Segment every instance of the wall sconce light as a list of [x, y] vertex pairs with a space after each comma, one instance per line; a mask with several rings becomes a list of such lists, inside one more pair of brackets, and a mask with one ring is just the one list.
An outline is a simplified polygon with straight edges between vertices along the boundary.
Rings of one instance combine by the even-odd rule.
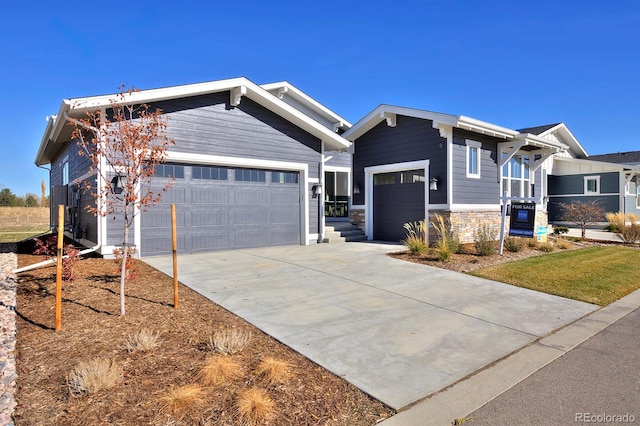
[[311, 189], [312, 189], [312, 196], [313, 198], [317, 198], [320, 195], [322, 195], [322, 185], [318, 184], [317, 185], [313, 185]]
[[353, 188], [353, 194], [360, 194], [360, 188], [358, 184], [355, 184]]
[[429, 189], [435, 191], [439, 190], [438, 189], [437, 185], [438, 183], [438, 179], [434, 177], [432, 177], [429, 181]]
[[124, 176], [120, 175], [115, 175], [110, 182], [112, 191], [115, 194], [120, 194], [124, 191], [123, 184]]

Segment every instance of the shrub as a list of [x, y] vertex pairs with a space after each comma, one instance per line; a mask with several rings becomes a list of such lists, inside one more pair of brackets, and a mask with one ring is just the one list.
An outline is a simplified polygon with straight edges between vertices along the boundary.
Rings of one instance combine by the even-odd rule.
[[177, 388], [171, 389], [159, 398], [163, 405], [161, 409], [164, 412], [170, 411], [175, 416], [180, 419], [184, 417], [188, 411], [199, 407], [203, 405], [205, 401], [203, 388], [196, 384], [189, 384]]
[[236, 410], [241, 424], [249, 426], [255, 426], [265, 424], [276, 418], [275, 404], [264, 389], [256, 388], [251, 388], [240, 392], [236, 402]]
[[71, 371], [67, 377], [67, 386], [71, 396], [80, 396], [89, 395], [114, 386], [122, 379], [123, 373], [122, 367], [118, 365], [112, 360], [102, 359], [98, 358], [88, 362], [82, 362]]
[[462, 245], [457, 234], [441, 215], [435, 214], [436, 221], [431, 223], [438, 234], [438, 239], [435, 244], [436, 254], [440, 261], [448, 261], [454, 253], [458, 253], [460, 250]]
[[205, 366], [199, 372], [198, 377], [203, 384], [207, 386], [216, 385], [223, 382], [228, 379], [240, 377], [242, 373], [241, 365], [226, 355], [222, 355], [220, 356], [211, 356], [207, 358]]
[[505, 248], [510, 252], [519, 252], [523, 250], [525, 244], [523, 240], [521, 238], [513, 237], [507, 237], [504, 242]]
[[562, 239], [555, 241], [555, 246], [556, 246], [561, 249], [565, 250], [570, 248], [571, 246], [571, 244], [566, 240]]
[[496, 253], [496, 244], [495, 244], [497, 233], [495, 229], [484, 223], [481, 227], [477, 228], [474, 232], [474, 243], [477, 254], [481, 256], [488, 256]]
[[239, 352], [246, 347], [249, 342], [251, 337], [251, 333], [241, 329], [237, 329], [227, 329], [217, 332], [212, 336], [210, 338], [209, 346], [211, 349], [226, 355], [230, 355]]
[[154, 333], [147, 330], [142, 330], [130, 336], [125, 343], [125, 347], [128, 352], [143, 352], [148, 351], [155, 348], [159, 345], [159, 333]]
[[530, 238], [528, 239], [527, 240], [527, 245], [530, 249], [531, 248], [537, 249], [539, 245], [538, 241], [534, 238]]
[[417, 221], [415, 222], [409, 222], [404, 224], [403, 227], [407, 232], [407, 236], [402, 242], [409, 250], [412, 255], [420, 255], [425, 253], [428, 249], [427, 238], [427, 229], [425, 221]]
[[538, 250], [545, 252], [550, 252], [554, 251], [554, 245], [548, 242], [545, 242], [543, 243], [538, 244]]
[[[62, 264], [63, 270], [62, 279], [68, 281], [73, 281], [75, 278], [75, 273], [74, 268], [76, 264], [80, 259], [80, 251], [72, 244], [63, 245], [63, 255]], [[34, 254], [38, 255], [42, 255], [48, 259], [56, 259], [57, 255], [57, 235], [51, 235], [44, 241], [38, 238], [34, 238], [35, 247]]]
[[569, 232], [569, 228], [565, 226], [554, 226], [553, 229], [553, 233], [554, 235], [559, 237], [563, 235], [563, 234], [567, 234]]
[[582, 239], [585, 239], [586, 229], [588, 225], [602, 220], [605, 216], [605, 210], [599, 204], [601, 200], [595, 200], [591, 201], [585, 202], [574, 201], [570, 203], [561, 203], [560, 208], [562, 212], [561, 219], [575, 224], [581, 228], [581, 235]]
[[262, 377], [271, 384], [284, 382], [292, 376], [291, 369], [291, 364], [281, 360], [278, 360], [272, 357], [267, 357], [260, 361], [255, 372], [258, 376]]

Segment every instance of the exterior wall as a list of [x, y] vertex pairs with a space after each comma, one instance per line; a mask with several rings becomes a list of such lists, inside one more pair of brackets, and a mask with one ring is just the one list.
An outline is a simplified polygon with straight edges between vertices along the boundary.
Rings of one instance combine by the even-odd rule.
[[329, 151], [325, 151], [325, 156], [327, 157], [331, 156], [331, 159], [325, 163], [325, 167], [345, 167], [351, 169], [352, 165], [352, 157], [351, 153], [347, 152]]
[[635, 179], [630, 182], [629, 192], [625, 197], [625, 213], [635, 214], [640, 217], [640, 208], [638, 208], [638, 202], [640, 195], [637, 191], [640, 183]]
[[[605, 172], [601, 173], [590, 173], [563, 175], [553, 175], [548, 178], [548, 184], [549, 200], [548, 204], [549, 222], [555, 222], [562, 221], [562, 204], [574, 202], [591, 202], [595, 200], [599, 200], [599, 205], [607, 212], [618, 212], [620, 209], [620, 176], [618, 172]], [[588, 195], [584, 194], [585, 177], [595, 177], [600, 176], [600, 194]], [[606, 221], [603, 216], [602, 221]]]
[[[501, 190], [498, 171], [497, 144], [501, 139], [470, 132], [455, 128], [453, 135], [452, 165], [453, 181], [453, 204], [498, 204]], [[466, 157], [467, 153], [466, 144], [467, 139], [482, 143], [481, 149], [480, 178], [467, 178], [466, 173]]]
[[361, 193], [352, 195], [352, 205], [364, 205], [365, 200], [365, 167], [430, 159], [430, 176], [426, 180], [432, 177], [438, 177], [438, 191], [430, 191], [430, 204], [443, 204], [447, 202], [447, 163], [446, 140], [439, 135], [439, 131], [431, 126], [433, 121], [397, 115], [396, 127], [389, 127], [384, 120], [354, 142], [353, 169], [353, 185], [358, 187]]

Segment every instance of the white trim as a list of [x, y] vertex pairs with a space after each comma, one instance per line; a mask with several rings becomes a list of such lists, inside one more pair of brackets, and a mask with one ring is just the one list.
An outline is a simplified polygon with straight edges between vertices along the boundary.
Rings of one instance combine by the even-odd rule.
[[[600, 175], [596, 176], [592, 175], [590, 176], [585, 176], [583, 177], [584, 181], [584, 185], [583, 189], [584, 191], [584, 195], [599, 195], [601, 194], [600, 187]], [[588, 181], [592, 181], [595, 180], [596, 182], [596, 191], [589, 191], [588, 188]]]
[[[481, 175], [482, 143], [474, 140], [465, 139], [465, 145], [466, 147], [465, 152], [466, 160], [465, 162], [466, 170], [465, 170], [467, 178], [476, 179], [480, 179]], [[470, 162], [469, 156], [472, 149], [477, 149], [477, 173], [471, 173], [469, 170]]]
[[453, 203], [453, 131], [447, 133], [446, 143], [447, 145], [447, 172], [447, 204], [450, 205]]
[[[429, 174], [429, 170], [430, 160], [420, 160], [417, 161], [389, 164], [377, 166], [372, 166], [364, 168], [365, 176], [365, 233], [368, 240], [373, 239], [373, 210], [374, 196], [373, 183], [375, 174], [405, 171], [405, 170], [424, 169], [425, 179]], [[429, 214], [429, 185], [426, 181], [424, 184], [425, 197], [424, 216], [424, 220], [428, 222]]]
[[596, 193], [584, 194], [564, 194], [550, 195], [549, 198], [557, 198], [578, 197], [591, 197], [595, 196], [608, 197], [620, 197], [620, 193], [615, 192], [617, 193], [602, 193], [594, 194]]

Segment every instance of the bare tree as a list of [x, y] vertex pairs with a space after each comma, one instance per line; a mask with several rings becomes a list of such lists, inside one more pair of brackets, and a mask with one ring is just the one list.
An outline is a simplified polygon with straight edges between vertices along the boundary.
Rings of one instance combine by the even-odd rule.
[[[86, 189], [90, 191], [96, 202], [95, 206], [88, 206], [88, 210], [97, 215], [118, 217], [122, 220], [124, 228], [120, 286], [120, 314], [125, 315], [125, 288], [127, 257], [129, 244], [129, 231], [135, 217], [160, 201], [163, 193], [172, 185], [170, 179], [160, 192], [152, 191], [151, 182], [156, 165], [165, 161], [167, 148], [175, 142], [166, 135], [167, 121], [159, 109], [151, 110], [150, 105], [133, 103], [132, 96], [138, 89], [120, 86], [118, 96], [110, 101], [111, 105], [109, 109], [89, 112], [87, 118], [71, 121], [74, 126], [73, 137], [79, 145], [79, 155], [88, 157], [92, 164], [90, 172], [95, 172], [98, 178], [98, 185], [93, 187], [90, 182], [85, 182]], [[104, 163], [107, 167], [99, 166]]]
[[582, 239], [585, 239], [586, 229], [588, 225], [604, 220], [606, 211], [599, 204], [599, 199], [586, 202], [573, 201], [570, 203], [561, 203], [562, 214], [561, 219], [575, 224], [581, 228], [581, 233]]

